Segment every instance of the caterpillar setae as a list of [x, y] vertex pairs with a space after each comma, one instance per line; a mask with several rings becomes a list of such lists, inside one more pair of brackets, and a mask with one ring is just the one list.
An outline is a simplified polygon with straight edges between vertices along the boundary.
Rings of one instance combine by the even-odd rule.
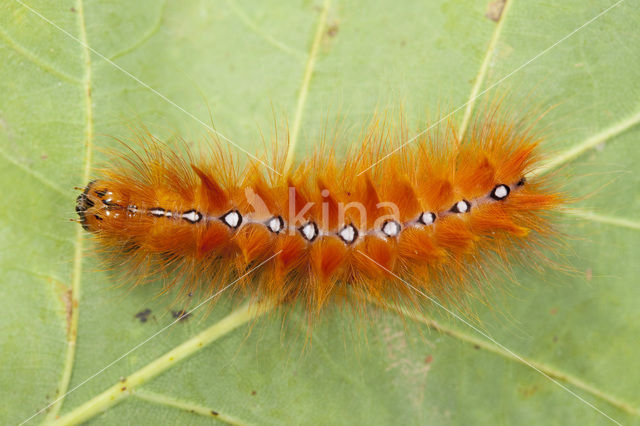
[[[170, 284], [181, 283], [185, 291], [203, 290], [210, 295], [231, 279], [242, 277], [233, 290], [288, 301], [302, 300], [310, 313], [318, 313], [327, 303], [347, 297], [358, 302], [370, 297], [387, 301], [413, 301], [417, 295], [402, 282], [393, 278], [400, 276], [416, 284], [420, 291], [436, 297], [455, 297], [468, 291], [470, 279], [507, 266], [513, 253], [529, 256], [545, 244], [552, 231], [549, 215], [564, 199], [544, 178], [525, 179], [539, 165], [538, 138], [530, 128], [494, 113], [477, 122], [461, 141], [452, 128], [418, 137], [413, 144], [401, 146], [407, 136], [375, 121], [343, 159], [338, 160], [332, 149], [322, 149], [289, 172], [278, 154], [269, 169], [252, 160], [241, 172], [219, 146], [200, 156], [185, 148], [184, 156], [146, 133], [138, 142], [144, 151], [117, 155], [78, 196], [76, 211], [83, 227], [94, 235], [99, 245], [132, 266], [140, 277], [159, 272], [171, 279]], [[260, 263], [260, 269], [249, 276], [245, 273]]]

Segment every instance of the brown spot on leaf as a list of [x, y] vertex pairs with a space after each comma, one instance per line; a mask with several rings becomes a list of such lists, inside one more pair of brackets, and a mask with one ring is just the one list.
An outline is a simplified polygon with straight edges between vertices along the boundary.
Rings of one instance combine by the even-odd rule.
[[499, 21], [502, 15], [507, 0], [495, 0], [488, 4], [487, 10], [485, 14], [485, 17], [495, 22]]
[[331, 38], [335, 37], [337, 34], [339, 30], [339, 26], [337, 22], [334, 22], [329, 25], [327, 29], [327, 35]]
[[425, 359], [425, 361], [424, 359], [425, 364], [429, 364], [433, 361], [433, 357], [432, 355], [428, 355]]
[[216, 411], [212, 410], [210, 412], [212, 416], [217, 416], [220, 414]]
[[75, 340], [75, 336], [72, 336], [71, 323], [73, 311], [74, 307], [77, 308], [77, 301], [74, 305], [72, 290], [64, 284], [56, 279], [52, 277], [46, 277], [47, 281], [55, 286], [55, 290], [59, 297], [61, 302], [64, 307], [65, 316], [66, 320], [66, 329], [67, 339], [71, 341]]
[[532, 396], [536, 393], [538, 389], [538, 385], [532, 385], [532, 386], [521, 388], [519, 390], [522, 395], [526, 398], [528, 398]]
[[586, 277], [587, 281], [591, 281], [593, 277], [593, 273], [592, 268], [587, 268], [586, 273]]
[[67, 326], [67, 334], [69, 334], [71, 330], [71, 325], [73, 310], [73, 294], [71, 288], [63, 293], [62, 299], [65, 305], [66, 318]]

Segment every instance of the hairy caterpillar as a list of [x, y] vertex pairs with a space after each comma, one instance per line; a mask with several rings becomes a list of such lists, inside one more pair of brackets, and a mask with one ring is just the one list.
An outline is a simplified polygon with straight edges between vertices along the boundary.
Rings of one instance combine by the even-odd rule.
[[175, 273], [172, 283], [182, 282], [189, 292], [204, 286], [208, 295], [230, 280], [239, 277], [258, 264], [265, 263], [253, 276], [243, 277], [234, 289], [284, 300], [303, 300], [309, 312], [316, 313], [332, 300], [352, 293], [357, 301], [369, 297], [395, 301], [416, 299], [416, 295], [393, 276], [402, 276], [418, 284], [421, 291], [438, 297], [460, 295], [469, 289], [469, 278], [502, 268], [514, 248], [531, 254], [551, 231], [547, 216], [563, 199], [541, 179], [527, 181], [525, 177], [538, 165], [537, 138], [530, 129], [493, 114], [486, 117], [461, 141], [453, 130], [423, 136], [412, 146], [398, 148], [405, 135], [396, 135], [386, 126], [376, 122], [342, 161], [329, 150], [321, 150], [290, 173], [279, 160], [274, 161], [272, 174], [255, 161], [240, 173], [219, 149], [197, 156], [187, 150], [185, 157], [169, 149], [149, 135], [142, 137], [143, 154], [132, 153], [118, 157], [78, 196], [76, 209], [83, 227], [94, 234], [100, 245], [129, 260], [135, 271]]

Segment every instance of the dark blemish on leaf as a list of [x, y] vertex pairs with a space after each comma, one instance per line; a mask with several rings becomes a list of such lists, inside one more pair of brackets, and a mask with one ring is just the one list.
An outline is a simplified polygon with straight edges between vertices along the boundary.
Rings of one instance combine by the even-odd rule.
[[219, 414], [219, 413], [213, 410], [210, 411], [210, 412], [212, 416], [218, 416]]
[[70, 10], [72, 13], [76, 13], [76, 9], [73, 7], [71, 7]]
[[179, 311], [172, 311], [172, 314], [173, 318], [177, 319], [180, 321], [184, 321], [188, 319], [191, 315], [191, 313], [184, 311], [186, 310], [183, 310]]
[[429, 363], [433, 362], [433, 357], [432, 355], [428, 355], [425, 359], [425, 361], [424, 359], [425, 364], [431, 364]]
[[143, 323], [147, 322], [148, 318], [151, 313], [151, 310], [148, 308], [142, 311], [138, 312], [134, 317], [139, 319], [141, 323]]
[[328, 26], [327, 33], [327, 35], [331, 38], [332, 38], [336, 36], [339, 30], [339, 26], [337, 22], [335, 22]]
[[73, 294], [71, 289], [63, 292], [61, 296], [65, 307], [67, 332], [68, 336], [71, 330], [71, 325], [73, 310]]
[[538, 386], [536, 385], [535, 385], [528, 387], [519, 389], [520, 393], [526, 398], [533, 396], [537, 391], [538, 390]]
[[558, 340], [558, 336], [555, 336], [554, 334], [553, 338], [553, 342], [556, 343]]
[[252, 396], [255, 396], [257, 393], [257, 391], [253, 390], [251, 393]]
[[474, 344], [474, 349], [479, 350], [480, 348], [480, 346], [476, 344], [475, 346]]
[[126, 391], [127, 387], [125, 387], [127, 386], [123, 387], [122, 386], [121, 391]]
[[495, 0], [488, 4], [487, 10], [485, 14], [485, 17], [495, 22], [499, 21], [502, 15], [507, 0]]

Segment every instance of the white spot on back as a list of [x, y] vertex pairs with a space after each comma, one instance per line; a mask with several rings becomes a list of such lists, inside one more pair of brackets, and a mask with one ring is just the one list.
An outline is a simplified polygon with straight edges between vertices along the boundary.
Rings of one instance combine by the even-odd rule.
[[313, 223], [306, 223], [301, 229], [301, 231], [303, 235], [307, 240], [312, 241], [316, 236], [316, 229]]
[[390, 237], [394, 237], [398, 235], [400, 231], [400, 226], [397, 222], [393, 221], [386, 221], [382, 227], [382, 231], [386, 236]]
[[277, 217], [272, 217], [269, 221], [267, 225], [270, 230], [275, 233], [281, 232], [282, 228], [281, 218]]
[[456, 203], [456, 208], [459, 213], [466, 213], [469, 209], [466, 201], [463, 200]]
[[237, 227], [239, 223], [241, 218], [238, 212], [234, 211], [231, 211], [223, 217], [224, 222], [229, 226], [233, 228]]
[[425, 212], [420, 216], [420, 220], [423, 224], [428, 225], [433, 224], [435, 220], [435, 214], [431, 212]]
[[348, 225], [340, 231], [339, 230], [339, 235], [344, 241], [345, 242], [349, 244], [353, 242], [355, 240], [357, 233], [357, 231], [353, 225]]
[[201, 214], [195, 210], [191, 210], [182, 214], [182, 218], [192, 223], [195, 223], [201, 220]]
[[500, 199], [504, 199], [508, 194], [509, 190], [508, 189], [505, 185], [499, 185], [494, 189], [493, 194], [492, 194], [494, 198]]

